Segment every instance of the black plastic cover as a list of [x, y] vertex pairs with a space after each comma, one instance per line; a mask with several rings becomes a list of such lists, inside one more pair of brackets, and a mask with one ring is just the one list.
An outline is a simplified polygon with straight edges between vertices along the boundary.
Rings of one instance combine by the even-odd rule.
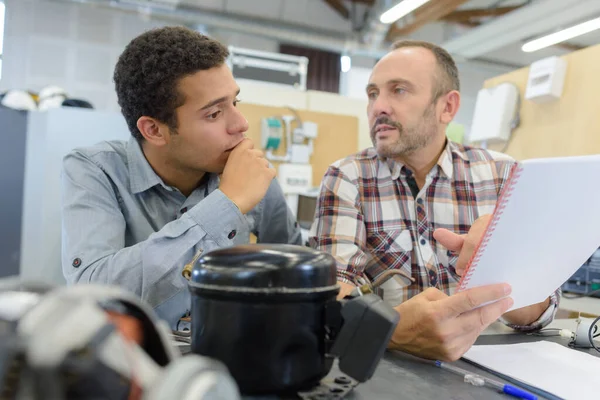
[[190, 284], [191, 288], [211, 289], [225, 291], [243, 290], [280, 293], [290, 289], [304, 289], [311, 291], [322, 289], [337, 290], [335, 259], [331, 255], [305, 247], [290, 245], [266, 245], [250, 244], [213, 251], [200, 258], [194, 266]]
[[377, 296], [373, 294], [369, 294], [344, 302], [341, 312], [343, 320], [343, 325], [330, 352], [339, 358], [339, 366], [340, 370], [359, 382], [364, 382], [371, 378], [383, 354], [400, 319], [399, 313]]

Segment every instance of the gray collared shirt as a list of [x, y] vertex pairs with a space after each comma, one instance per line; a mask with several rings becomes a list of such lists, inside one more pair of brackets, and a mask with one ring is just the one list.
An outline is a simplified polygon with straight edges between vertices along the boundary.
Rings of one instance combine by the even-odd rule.
[[181, 271], [200, 249], [205, 253], [215, 249], [248, 243], [250, 232], [254, 233], [260, 243], [280, 243], [301, 244], [301, 233], [293, 215], [287, 205], [281, 187], [274, 179], [264, 198], [255, 208], [245, 215], [218, 189], [219, 177], [212, 174], [187, 198], [178, 190], [165, 184], [148, 163], [137, 141], [133, 138], [127, 142], [121, 141], [103, 142], [91, 147], [74, 150], [64, 158], [62, 180], [62, 269], [68, 283], [97, 283], [118, 285], [140, 296], [173, 328], [190, 307], [190, 295]]

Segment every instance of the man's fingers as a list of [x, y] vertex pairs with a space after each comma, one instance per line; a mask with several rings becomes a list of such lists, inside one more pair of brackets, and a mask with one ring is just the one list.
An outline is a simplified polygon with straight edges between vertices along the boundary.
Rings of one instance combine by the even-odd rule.
[[462, 322], [463, 327], [465, 328], [465, 332], [474, 331], [481, 332], [503, 315], [514, 303], [513, 298], [507, 297], [498, 301], [468, 312], [463, 314], [458, 317]]
[[427, 300], [431, 301], [435, 301], [447, 299], [449, 296], [443, 292], [438, 289], [434, 288], [429, 288], [416, 296], [422, 296], [426, 298]]
[[264, 158], [265, 156], [264, 152], [258, 149], [253, 149], [249, 151], [257, 158]]
[[459, 255], [455, 265], [455, 271], [459, 276], [463, 275], [473, 254], [476, 249], [469, 247], [471, 246], [466, 245]]
[[249, 147], [253, 149], [255, 147], [254, 143], [250, 138], [246, 136], [243, 140], [245, 143], [249, 143]]
[[464, 243], [465, 235], [460, 235], [443, 228], [439, 228], [434, 231], [433, 236], [440, 244], [449, 250], [455, 252], [459, 252], [462, 248]]
[[506, 284], [496, 284], [492, 285], [488, 285], [466, 290], [455, 294], [442, 301], [446, 302], [443, 309], [447, 309], [448, 316], [457, 316], [472, 310], [484, 304], [494, 302], [503, 298], [509, 295], [511, 291], [510, 285]]
[[455, 266], [455, 268], [458, 274], [462, 274], [466, 268], [469, 261], [475, 253], [480, 243], [491, 220], [492, 215], [485, 215], [480, 217], [474, 222], [465, 238], [459, 257]]
[[248, 138], [244, 138], [239, 144], [235, 146], [234, 150], [237, 149], [253, 149], [254, 147], [254, 143]]
[[455, 266], [455, 270], [458, 275], [462, 275], [463, 274], [471, 255], [472, 251], [471, 247], [467, 241], [467, 235], [460, 235], [443, 228], [439, 228], [434, 231], [434, 238], [443, 246], [449, 250], [455, 252], [460, 252]]
[[338, 285], [340, 286], [340, 290], [337, 297], [338, 300], [343, 298], [351, 293], [356, 287], [354, 285], [340, 281], [337, 281]]

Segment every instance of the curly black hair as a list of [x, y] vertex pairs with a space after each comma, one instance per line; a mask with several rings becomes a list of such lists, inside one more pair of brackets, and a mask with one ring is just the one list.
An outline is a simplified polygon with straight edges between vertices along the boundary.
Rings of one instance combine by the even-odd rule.
[[173, 131], [177, 130], [178, 122], [174, 111], [186, 101], [176, 88], [180, 79], [197, 72], [222, 65], [229, 54], [227, 48], [219, 42], [191, 29], [183, 27], [164, 27], [145, 32], [131, 41], [120, 56], [116, 65], [113, 77], [119, 105], [132, 135], [139, 141], [144, 139], [137, 127], [137, 120], [142, 116], [150, 116], [168, 125]]

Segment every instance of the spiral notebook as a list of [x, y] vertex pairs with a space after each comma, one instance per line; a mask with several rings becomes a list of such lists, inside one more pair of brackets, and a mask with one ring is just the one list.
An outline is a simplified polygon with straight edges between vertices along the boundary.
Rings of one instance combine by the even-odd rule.
[[515, 164], [501, 193], [492, 218], [459, 284], [458, 291], [483, 285], [506, 282], [512, 286], [513, 309], [543, 301], [566, 281], [600, 246], [600, 155], [536, 159], [526, 160]]

